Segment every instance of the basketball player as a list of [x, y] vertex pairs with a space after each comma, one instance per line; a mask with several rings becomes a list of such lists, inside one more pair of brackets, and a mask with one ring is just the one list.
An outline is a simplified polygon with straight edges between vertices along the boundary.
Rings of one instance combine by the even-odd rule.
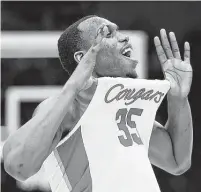
[[[95, 16], [88, 16], [78, 21], [66, 29], [58, 41], [58, 48], [61, 62], [65, 70], [69, 72], [71, 76], [59, 94], [44, 101], [38, 106], [32, 119], [30, 120], [13, 134], [9, 137], [4, 146], [3, 151], [5, 170], [16, 179], [21, 180], [25, 180], [37, 172], [45, 161], [47, 157], [51, 159], [48, 170], [53, 169], [55, 171], [48, 174], [52, 181], [52, 191], [83, 191], [88, 192], [93, 191], [122, 191], [126, 192], [133, 191], [160, 191], [151, 167], [149, 161], [154, 165], [174, 175], [180, 175], [187, 171], [191, 165], [191, 160], [193, 136], [192, 120], [190, 107], [188, 101], [188, 95], [190, 90], [192, 79], [192, 69], [190, 63], [190, 44], [186, 42], [184, 46], [184, 61], [182, 60], [175, 35], [172, 31], [169, 35], [171, 47], [168, 38], [164, 29], [160, 31], [161, 40], [157, 37], [154, 38], [156, 49], [165, 77], [170, 83], [170, 89], [167, 94], [168, 104], [168, 119], [165, 127], [154, 121], [153, 129], [148, 147], [148, 151], [147, 156], [143, 154], [143, 141], [139, 135], [130, 140], [130, 136], [122, 138], [118, 137], [121, 144], [117, 147], [123, 154], [114, 160], [109, 162], [106, 152], [114, 142], [107, 143], [107, 138], [114, 126], [103, 128], [104, 134], [98, 126], [105, 121], [109, 121], [107, 118], [111, 113], [106, 114], [103, 119], [92, 114], [100, 110], [94, 107], [96, 102], [92, 102], [102, 93], [98, 89], [100, 83], [105, 81], [98, 80], [107, 77], [121, 77], [125, 79], [138, 78], [135, 69], [138, 62], [132, 56], [134, 51], [130, 43], [129, 38], [118, 31], [117, 25], [103, 18]], [[97, 166], [93, 167], [94, 163], [87, 160], [91, 158], [90, 150], [94, 151], [92, 147], [97, 147], [97, 151], [94, 157], [99, 158], [99, 162], [95, 162]], [[82, 123], [91, 126], [90, 122], [94, 122], [94, 129], [92, 128], [90, 133], [86, 133], [87, 127], [80, 129]], [[91, 147], [86, 154], [85, 148], [89, 145], [85, 139], [86, 134], [93, 140]], [[94, 169], [99, 169], [100, 174], [95, 180], [93, 177]], [[125, 159], [124, 156], [125, 152], [124, 149], [133, 157]], [[134, 114], [140, 116], [142, 111], [135, 109]], [[101, 135], [95, 139], [91, 138], [96, 132]], [[120, 171], [122, 172], [121, 179], [115, 180]], [[140, 86], [137, 79], [132, 81], [132, 83]], [[109, 172], [103, 167], [108, 163]], [[130, 118], [130, 126], [135, 125]], [[147, 119], [142, 120], [146, 127]], [[131, 149], [134, 144], [135, 148], [133, 154]], [[99, 188], [96, 187], [97, 181], [100, 182]], [[110, 183], [117, 186], [116, 188], [110, 185]], [[124, 161], [123, 165], [117, 163]], [[62, 138], [62, 144], [58, 144]], [[121, 165], [115, 168], [115, 164]], [[100, 145], [95, 144], [100, 141]], [[129, 170], [128, 166], [132, 165]], [[104, 145], [104, 149], [100, 148]], [[113, 172], [110, 168], [114, 168]]]

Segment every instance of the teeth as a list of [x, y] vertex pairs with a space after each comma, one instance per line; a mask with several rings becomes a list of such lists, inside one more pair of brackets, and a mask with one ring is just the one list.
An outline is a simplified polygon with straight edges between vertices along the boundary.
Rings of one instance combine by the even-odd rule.
[[124, 49], [125, 50], [121, 53], [123, 54], [128, 53], [126, 52], [131, 51], [131, 48], [128, 48]]

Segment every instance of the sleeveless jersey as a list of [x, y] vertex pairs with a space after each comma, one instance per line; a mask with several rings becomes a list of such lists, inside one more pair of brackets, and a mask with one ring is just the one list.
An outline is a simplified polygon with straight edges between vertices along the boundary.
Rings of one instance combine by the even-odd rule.
[[158, 184], [148, 157], [148, 151], [150, 138], [156, 113], [158, 108], [166, 94], [170, 88], [170, 83], [166, 80], [151, 80], [120, 78], [114, 78], [104, 77], [98, 79], [98, 84], [93, 97], [87, 109], [72, 131], [59, 143], [55, 149], [46, 160], [44, 164], [51, 188], [53, 192], [145, 192], [160, 192]]

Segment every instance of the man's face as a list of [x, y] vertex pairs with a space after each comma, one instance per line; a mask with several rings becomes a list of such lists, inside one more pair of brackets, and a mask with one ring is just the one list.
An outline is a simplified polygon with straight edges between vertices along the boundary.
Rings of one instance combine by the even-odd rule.
[[118, 31], [118, 26], [115, 24], [105, 19], [98, 17], [92, 17], [82, 22], [78, 27], [78, 29], [82, 31], [82, 35], [83, 39], [87, 42], [90, 48], [94, 41], [97, 34], [97, 31], [102, 24], [104, 24], [108, 26], [109, 32], [107, 36], [108, 37], [116, 38], [117, 42], [116, 46], [114, 47], [105, 47], [104, 49], [100, 50], [98, 54], [97, 55], [96, 66], [93, 75], [98, 77], [102, 76], [119, 77], [127, 77], [136, 78], [137, 76], [136, 71], [135, 69], [138, 62], [138, 61], [133, 58], [132, 59], [133, 55], [134, 52], [132, 46], [128, 46], [130, 45], [129, 38], [123, 34]]

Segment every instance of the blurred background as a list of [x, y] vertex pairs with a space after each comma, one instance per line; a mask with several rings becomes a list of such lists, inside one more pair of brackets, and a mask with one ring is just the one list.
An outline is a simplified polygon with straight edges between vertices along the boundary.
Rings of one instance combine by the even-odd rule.
[[[35, 108], [39, 103], [47, 97], [58, 92], [61, 87], [67, 80], [69, 76], [62, 68], [59, 61], [57, 51], [57, 40], [62, 31], [75, 21], [87, 15], [94, 14], [105, 18], [117, 24], [121, 29], [133, 36], [133, 42], [138, 52], [137, 56], [140, 61], [139, 72], [143, 78], [156, 79], [162, 79], [163, 75], [157, 58], [153, 41], [154, 36], [159, 35], [160, 28], [165, 28], [168, 32], [173, 31], [176, 35], [182, 56], [183, 54], [183, 46], [185, 41], [189, 42], [191, 46], [191, 62], [194, 72], [193, 82], [189, 98], [192, 111], [194, 128], [194, 141], [192, 165], [191, 169], [181, 176], [173, 176], [155, 167], [154, 170], [161, 188], [162, 192], [201, 192], [201, 116], [201, 85], [200, 87], [201, 78], [200, 74], [201, 68], [201, 2], [63, 2], [43, 2], [39, 1], [31, 2], [2, 1], [1, 4], [1, 66], [1, 151], [2, 146], [9, 134], [10, 134], [30, 119]], [[1, 188], [3, 192], [50, 191], [43, 169], [37, 174], [25, 182], [18, 182], [7, 174], [4, 169], [1, 155]], [[157, 120], [164, 124], [167, 118], [167, 114], [166, 101], [164, 101], [157, 114]]]

